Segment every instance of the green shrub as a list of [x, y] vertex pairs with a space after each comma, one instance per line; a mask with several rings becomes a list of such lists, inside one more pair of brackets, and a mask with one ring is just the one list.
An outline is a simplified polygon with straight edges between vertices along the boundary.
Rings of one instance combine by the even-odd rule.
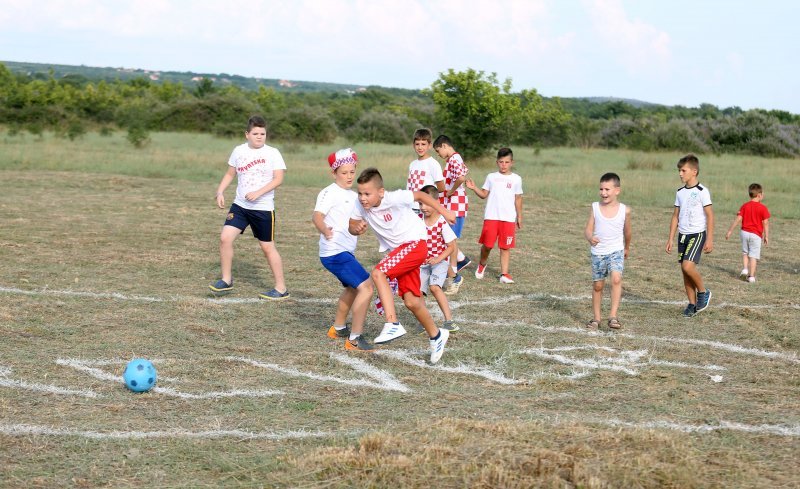
[[376, 142], [394, 144], [401, 144], [408, 143], [414, 131], [418, 126], [418, 123], [405, 116], [386, 112], [368, 112], [361, 117], [346, 133], [348, 137], [355, 142]]

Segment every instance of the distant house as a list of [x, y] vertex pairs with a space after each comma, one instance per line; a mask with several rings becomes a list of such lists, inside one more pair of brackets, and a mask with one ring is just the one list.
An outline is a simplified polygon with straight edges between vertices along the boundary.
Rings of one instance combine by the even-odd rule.
[[149, 75], [149, 79], [153, 81], [158, 81], [160, 77], [158, 73], [154, 73]]
[[279, 86], [287, 88], [292, 88], [297, 87], [297, 84], [288, 80], [282, 79], [280, 80], [279, 81]]

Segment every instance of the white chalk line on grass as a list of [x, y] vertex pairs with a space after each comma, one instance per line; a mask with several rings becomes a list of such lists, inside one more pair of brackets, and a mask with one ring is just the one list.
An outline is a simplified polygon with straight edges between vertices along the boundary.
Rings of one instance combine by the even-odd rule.
[[665, 429], [679, 431], [687, 433], [698, 433], [703, 434], [718, 431], [736, 431], [748, 433], [765, 434], [794, 437], [800, 436], [800, 425], [773, 425], [769, 424], [751, 425], [735, 422], [721, 421], [717, 424], [708, 424], [696, 425], [659, 420], [644, 422], [629, 422], [617, 419], [584, 419], [580, 421], [615, 427], [646, 429]]
[[34, 383], [30, 383], [23, 381], [10, 379], [8, 378], [12, 373], [12, 369], [0, 366], [0, 387], [4, 387], [8, 388], [34, 391], [60, 395], [72, 395], [93, 398], [98, 398], [98, 393], [87, 389], [69, 389], [47, 384]]
[[359, 432], [335, 432], [292, 430], [284, 432], [233, 430], [209, 430], [195, 431], [178, 429], [158, 431], [110, 431], [106, 432], [91, 430], [81, 430], [65, 428], [56, 428], [36, 425], [22, 424], [0, 424], [0, 434], [11, 436], [29, 436], [33, 435], [48, 436], [80, 437], [96, 440], [160, 439], [184, 438], [189, 439], [209, 439], [232, 438], [247, 440], [282, 440], [316, 438], [326, 438], [340, 436], [352, 436]]
[[[178, 296], [158, 297], [112, 293], [47, 289], [40, 289], [28, 290], [10, 287], [0, 287], [0, 293], [16, 294], [33, 296], [46, 295], [54, 295], [145, 302], [202, 302], [224, 304], [242, 304], [265, 303], [270, 302], [256, 297], [218, 297]], [[501, 305], [516, 300], [524, 299], [531, 300], [553, 300], [574, 302], [592, 300], [590, 295], [582, 295], [572, 296], [539, 293], [541, 294], [521, 294], [478, 300], [450, 301], [451, 309], [456, 309], [468, 306], [478, 306]], [[800, 304], [742, 304], [725, 302], [711, 304], [711, 308], [770, 309], [800, 309]], [[622, 303], [670, 305], [680, 306], [686, 302], [649, 299], [635, 299], [623, 297]], [[291, 297], [291, 301], [299, 303], [312, 304], [334, 304], [337, 299], [325, 298], [307, 298]]]

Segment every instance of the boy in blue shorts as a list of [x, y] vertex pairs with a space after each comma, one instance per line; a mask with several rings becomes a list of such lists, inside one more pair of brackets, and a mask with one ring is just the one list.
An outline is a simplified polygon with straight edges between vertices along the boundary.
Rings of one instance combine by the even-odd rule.
[[[358, 237], [349, 233], [349, 220], [357, 200], [357, 194], [351, 188], [354, 181], [358, 155], [350, 148], [345, 148], [329, 155], [328, 162], [335, 182], [319, 192], [312, 217], [312, 222], [320, 234], [319, 245], [320, 260], [324, 267], [339, 279], [344, 289], [338, 300], [334, 323], [329, 329], [327, 335], [333, 339], [346, 338], [344, 345], [345, 350], [369, 351], [374, 348], [362, 336], [368, 306], [373, 293], [373, 285], [369, 274], [354, 257]], [[346, 327], [346, 318], [352, 310], [352, 330]]]
[[679, 176], [684, 186], [677, 190], [674, 211], [671, 219], [669, 236], [666, 246], [666, 253], [671, 253], [676, 231], [678, 232], [678, 249], [684, 285], [689, 303], [683, 313], [684, 317], [691, 317], [707, 308], [711, 298], [711, 291], [705, 287], [703, 280], [697, 268], [703, 251], [710, 254], [713, 250], [713, 236], [714, 218], [710, 193], [709, 189], [698, 182], [699, 160], [694, 154], [688, 154], [678, 161]]
[[266, 122], [263, 117], [254, 116], [249, 119], [245, 137], [247, 142], [235, 147], [228, 161], [229, 167], [217, 188], [216, 201], [219, 208], [224, 208], [225, 202], [224, 191], [234, 178], [238, 178], [236, 197], [227, 215], [220, 237], [220, 257], [222, 277], [208, 286], [213, 294], [219, 296], [231, 292], [233, 288], [232, 267], [235, 240], [249, 225], [259, 243], [275, 279], [275, 287], [269, 291], [259, 294], [262, 299], [281, 300], [290, 297], [285, 284], [281, 257], [274, 244], [275, 213], [274, 208], [274, 191], [283, 181], [286, 166], [281, 154], [276, 148], [265, 145], [266, 135]]

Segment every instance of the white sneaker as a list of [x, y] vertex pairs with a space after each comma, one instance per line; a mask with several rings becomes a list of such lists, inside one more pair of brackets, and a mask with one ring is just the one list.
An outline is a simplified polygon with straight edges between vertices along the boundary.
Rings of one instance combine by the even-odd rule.
[[450, 333], [447, 329], [439, 328], [439, 332], [440, 336], [437, 340], [430, 340], [431, 352], [430, 363], [433, 364], [437, 363], [443, 355], [445, 345], [448, 340]]
[[740, 272], [739, 278], [744, 281], [747, 281], [749, 276], [749, 270], [745, 268]]
[[483, 279], [486, 266], [485, 265], [481, 265], [479, 264], [476, 269], [475, 274], [475, 278], [478, 279]]
[[499, 278], [499, 282], [506, 284], [513, 284], [514, 282], [510, 274], [502, 274]]
[[747, 279], [748, 282], [750, 283], [754, 283], [756, 282], [756, 278], [752, 276], [749, 276]]
[[406, 334], [406, 331], [400, 323], [385, 323], [381, 333], [373, 341], [374, 343], [379, 344], [386, 343], [398, 338]]

